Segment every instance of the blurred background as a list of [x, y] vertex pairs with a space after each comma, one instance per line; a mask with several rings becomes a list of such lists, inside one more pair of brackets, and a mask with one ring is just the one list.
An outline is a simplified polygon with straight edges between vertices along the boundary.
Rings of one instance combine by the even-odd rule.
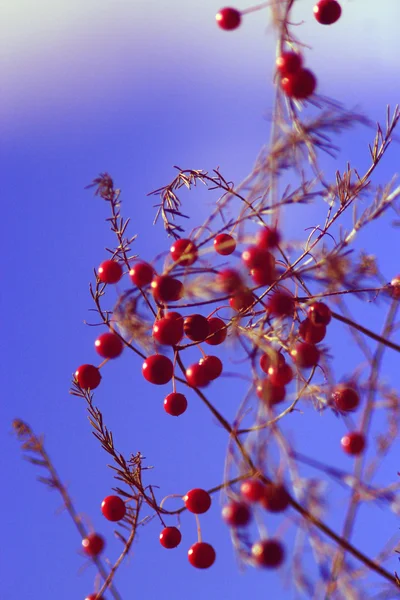
[[[238, 31], [224, 33], [215, 24], [215, 13], [222, 7], [211, 0], [174, 1], [146, 0], [0, 0], [1, 258], [1, 379], [2, 385], [0, 454], [3, 481], [2, 506], [3, 520], [0, 566], [2, 599], [80, 600], [93, 591], [94, 569], [80, 553], [80, 538], [66, 514], [60, 514], [61, 498], [35, 481], [36, 469], [24, 461], [10, 424], [15, 416], [27, 421], [37, 433], [44, 432], [46, 447], [80, 511], [107, 540], [106, 556], [112, 561], [119, 555], [120, 543], [112, 537], [113, 525], [102, 517], [99, 505], [115, 484], [106, 457], [92, 436], [83, 401], [68, 394], [72, 374], [81, 363], [99, 363], [92, 343], [100, 331], [83, 325], [94, 317], [87, 284], [115, 241], [105, 222], [108, 206], [83, 188], [102, 172], [107, 170], [123, 193], [123, 215], [131, 217], [130, 234], [139, 234], [131, 250], [148, 261], [171, 245], [160, 223], [152, 229], [155, 199], [145, 194], [170, 182], [176, 174], [173, 165], [210, 171], [218, 166], [226, 179], [238, 183], [250, 171], [261, 146], [269, 140], [269, 117], [273, 104], [273, 70], [275, 42], [267, 10], [247, 15]], [[227, 438], [196, 398], [189, 395], [190, 409], [178, 420], [166, 415], [161, 404], [166, 390], [144, 383], [139, 360], [127, 353], [106, 367], [95, 399], [115, 437], [116, 448], [128, 455], [140, 450], [153, 470], [146, 473], [146, 482], [159, 486], [158, 498], [197, 487], [211, 488], [222, 480]], [[387, 104], [394, 105], [400, 98], [397, 54], [393, 49], [399, 33], [400, 5], [392, 0], [342, 0], [343, 16], [332, 28], [319, 25], [312, 16], [313, 0], [297, 0], [293, 15], [298, 37], [311, 48], [304, 50], [307, 65], [318, 75], [318, 92], [384, 122]], [[204, 573], [188, 565], [186, 550], [197, 539], [194, 515], [182, 515], [183, 542], [177, 550], [165, 551], [158, 542], [159, 524], [154, 520], [140, 531], [130, 557], [118, 572], [116, 584], [124, 600], [186, 597], [192, 600], [259, 596], [285, 600], [293, 597], [290, 560], [278, 572], [239, 569], [216, 495], [211, 511], [201, 519], [204, 540], [216, 546], [217, 562]], [[353, 460], [342, 456], [338, 441], [345, 430], [343, 420], [305, 408], [303, 415], [292, 415], [284, 430], [306, 454], [351, 471]], [[372, 558], [398, 530], [398, 522], [385, 505], [361, 510], [353, 540]], [[361, 234], [358, 247], [378, 256], [380, 267], [389, 280], [400, 271], [398, 237], [390, 225], [393, 213]], [[369, 164], [367, 143], [373, 141], [374, 131], [358, 127], [335, 140], [343, 149], [337, 160], [324, 159], [325, 175], [332, 180], [336, 169], [344, 171], [347, 159], [362, 172]], [[328, 340], [338, 380], [362, 362], [345, 329], [335, 325]], [[239, 403], [235, 379], [224, 376], [209, 389], [222, 413], [231, 417]], [[193, 218], [189, 229], [202, 222], [217, 197], [203, 190], [192, 195], [183, 193], [184, 211]], [[305, 227], [321, 223], [324, 213], [313, 207], [295, 220], [285, 217], [283, 238], [306, 239]], [[356, 300], [354, 314], [376, 332], [382, 329], [387, 303], [373, 309]], [[376, 173], [375, 183], [386, 183], [398, 169], [398, 146], [394, 144]], [[394, 452], [379, 473], [378, 482], [395, 482], [400, 465]], [[383, 373], [389, 385], [397, 386], [397, 356], [386, 352]], [[345, 491], [325, 520], [340, 532], [346, 497]], [[385, 564], [392, 573], [399, 565], [395, 554]], [[281, 518], [270, 518], [271, 532], [278, 530]], [[115, 290], [108, 290], [109, 309], [116, 299]], [[288, 554], [294, 536], [287, 532]], [[130, 287], [127, 277], [118, 289]]]

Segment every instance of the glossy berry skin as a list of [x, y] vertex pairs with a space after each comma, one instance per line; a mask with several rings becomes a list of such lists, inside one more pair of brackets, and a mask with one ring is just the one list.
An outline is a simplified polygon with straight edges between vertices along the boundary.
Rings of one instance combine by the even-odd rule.
[[290, 383], [293, 379], [293, 371], [291, 367], [285, 362], [279, 364], [271, 365], [268, 369], [268, 380], [275, 386], [284, 386]]
[[222, 517], [226, 524], [233, 527], [242, 527], [247, 525], [251, 519], [251, 512], [247, 504], [243, 502], [236, 502], [232, 501], [223, 507], [222, 512]]
[[206, 317], [200, 314], [195, 314], [189, 316], [184, 319], [183, 327], [185, 335], [191, 340], [198, 342], [202, 342], [206, 339], [210, 332], [209, 329], [209, 323]]
[[188, 552], [188, 558], [191, 565], [197, 568], [204, 569], [211, 567], [215, 561], [216, 555], [214, 548], [210, 544], [203, 542], [198, 542], [191, 546]]
[[275, 228], [273, 228], [266, 226], [258, 231], [257, 236], [257, 240], [256, 245], [260, 248], [264, 249], [269, 250], [276, 247], [280, 243], [281, 237], [280, 232]]
[[336, 22], [340, 18], [341, 14], [341, 7], [339, 3], [335, 0], [319, 0], [313, 9], [314, 15], [317, 21], [321, 24], [326, 25], [330, 25]]
[[91, 594], [88, 594], [90, 595], [86, 596], [85, 600], [104, 600], [104, 598], [103, 596], [99, 596], [95, 593]]
[[366, 443], [365, 438], [363, 434], [359, 432], [351, 432], [342, 437], [341, 442], [342, 449], [349, 455], [358, 455], [362, 453], [365, 448]]
[[169, 312], [166, 316], [155, 322], [153, 326], [153, 337], [159, 344], [166, 345], [175, 346], [182, 340], [184, 332], [183, 323], [184, 325], [183, 316], [176, 312]]
[[272, 348], [268, 353], [261, 354], [259, 363], [262, 370], [267, 374], [268, 374], [269, 369], [272, 365], [275, 368], [282, 366], [286, 363], [285, 358], [280, 352], [278, 352]]
[[156, 301], [162, 304], [179, 300], [183, 295], [183, 285], [181, 281], [168, 275], [155, 277], [152, 281], [151, 285], [153, 296]]
[[243, 287], [243, 283], [241, 275], [236, 270], [232, 269], [224, 269], [217, 274], [216, 280], [217, 284], [222, 291], [229, 294], [235, 292], [239, 290]]
[[187, 408], [187, 401], [186, 397], [182, 394], [177, 392], [173, 392], [168, 394], [164, 400], [164, 409], [169, 415], [174, 416], [179, 416], [185, 412]]
[[229, 31], [236, 29], [240, 26], [241, 20], [241, 13], [237, 10], [231, 7], [227, 7], [221, 9], [216, 16], [216, 21], [219, 27], [224, 30]]
[[221, 374], [223, 370], [223, 366], [222, 362], [218, 357], [209, 355], [204, 357], [200, 359], [199, 364], [205, 368], [207, 376], [210, 381], [217, 379]]
[[238, 292], [233, 296], [229, 299], [229, 303], [232, 309], [238, 312], [244, 312], [250, 309], [253, 304], [255, 299], [253, 294], [249, 289], [245, 289]]
[[196, 245], [192, 241], [188, 239], [179, 239], [174, 242], [170, 249], [170, 253], [173, 260], [183, 266], [190, 266], [196, 261], [198, 257], [198, 253]]
[[161, 544], [164, 548], [171, 549], [176, 548], [180, 544], [182, 537], [180, 530], [178, 528], [171, 526], [172, 527], [167, 527], [162, 530], [160, 534], [159, 539]]
[[331, 311], [327, 305], [321, 302], [315, 302], [310, 305], [308, 309], [308, 317], [311, 322], [315, 325], [323, 325], [327, 326], [330, 322], [332, 317]]
[[82, 547], [85, 554], [92, 557], [96, 557], [101, 553], [104, 548], [105, 544], [104, 538], [100, 535], [96, 533], [90, 533], [87, 537], [82, 540]]
[[292, 74], [298, 71], [302, 66], [302, 58], [300, 54], [290, 51], [286, 51], [279, 56], [276, 61], [276, 66], [279, 73], [284, 77], [288, 75]]
[[103, 501], [101, 505], [101, 509], [102, 513], [107, 520], [114, 522], [120, 521], [125, 516], [126, 512], [126, 506], [123, 500], [119, 496], [111, 495], [106, 497]]
[[98, 354], [104, 358], [108, 359], [112, 359], [116, 358], [121, 355], [124, 347], [124, 344], [120, 338], [116, 334], [108, 332], [101, 335], [96, 339], [95, 344], [95, 348]]
[[250, 479], [245, 481], [241, 484], [240, 491], [241, 495], [249, 502], [252, 503], [259, 502], [263, 498], [265, 491], [265, 486], [260, 480], [254, 479]]
[[207, 491], [203, 489], [198, 488], [194, 488], [188, 492], [183, 498], [186, 508], [191, 512], [195, 514], [202, 514], [208, 511], [211, 505], [211, 498]]
[[274, 282], [276, 278], [275, 273], [275, 269], [271, 269], [269, 266], [265, 268], [257, 268], [251, 269], [250, 274], [255, 285], [258, 286], [269, 286]]
[[75, 378], [81, 388], [86, 390], [89, 389], [93, 390], [97, 388], [100, 383], [101, 379], [101, 375], [99, 369], [93, 365], [87, 364], [79, 366], [75, 373]]
[[242, 254], [242, 260], [246, 266], [250, 269], [263, 269], [268, 268], [272, 271], [275, 265], [275, 260], [272, 254], [268, 250], [257, 245], [258, 246], [251, 246], [244, 250]]
[[207, 344], [215, 346], [215, 345], [219, 345], [224, 342], [227, 336], [227, 329], [223, 320], [217, 317], [208, 317], [209, 331], [209, 337], [205, 341]]
[[319, 361], [320, 357], [320, 352], [314, 344], [310, 344], [306, 342], [303, 342], [296, 345], [294, 349], [291, 352], [292, 357], [296, 365], [300, 368], [311, 368], [317, 365]]
[[390, 293], [393, 298], [397, 300], [400, 300], [400, 275], [397, 275], [391, 280], [390, 285], [391, 286]]
[[283, 512], [289, 505], [290, 498], [284, 486], [280, 484], [269, 483], [271, 484], [265, 484], [264, 495], [261, 501], [262, 506], [268, 511], [274, 513]]
[[152, 282], [154, 275], [154, 271], [153, 267], [149, 264], [145, 262], [139, 262], [134, 264], [129, 273], [131, 280], [136, 286], [140, 288], [144, 287]]
[[252, 545], [251, 553], [257, 566], [269, 568], [275, 568], [280, 566], [284, 560], [285, 554], [282, 544], [278, 540], [271, 539], [267, 540], [261, 540]]
[[292, 316], [294, 311], [295, 306], [295, 302], [293, 296], [285, 292], [274, 292], [269, 298], [267, 303], [267, 307], [268, 311], [271, 315], [279, 317]]
[[281, 402], [285, 399], [286, 392], [284, 386], [279, 386], [273, 385], [268, 379], [264, 379], [259, 381], [256, 387], [256, 393], [259, 399], [263, 401], [266, 405], [270, 407]]
[[156, 385], [163, 385], [169, 382], [172, 378], [174, 369], [173, 364], [169, 358], [163, 355], [156, 354], [148, 357], [144, 362], [142, 366], [142, 372], [145, 379], [149, 382]]
[[123, 270], [120, 264], [113, 260], [106, 260], [99, 266], [98, 271], [98, 276], [101, 282], [108, 284], [114, 284], [121, 280], [123, 274]]
[[313, 73], [307, 69], [302, 69], [281, 79], [281, 86], [283, 90], [288, 97], [300, 100], [304, 100], [313, 94], [316, 88], [317, 82]]
[[216, 236], [213, 243], [215, 251], [219, 254], [224, 256], [231, 255], [235, 251], [236, 247], [236, 242], [234, 238], [228, 234], [222, 233]]
[[188, 383], [191, 387], [206, 387], [210, 382], [207, 370], [203, 364], [198, 363], [194, 363], [187, 368], [185, 373], [186, 379]]
[[339, 385], [333, 392], [332, 396], [332, 400], [336, 409], [342, 412], [349, 412], [355, 410], [358, 406], [360, 402], [359, 396], [356, 390], [349, 386], [343, 385]]
[[305, 342], [315, 344], [321, 342], [325, 338], [326, 334], [326, 325], [314, 325], [312, 321], [308, 318], [307, 318], [299, 324], [299, 334]]

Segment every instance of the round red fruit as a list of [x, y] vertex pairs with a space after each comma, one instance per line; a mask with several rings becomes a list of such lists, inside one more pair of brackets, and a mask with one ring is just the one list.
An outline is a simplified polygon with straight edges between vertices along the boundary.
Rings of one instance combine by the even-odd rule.
[[81, 388], [86, 390], [89, 389], [93, 390], [93, 389], [97, 388], [100, 383], [101, 379], [101, 375], [99, 369], [93, 365], [88, 364], [84, 364], [77, 369], [75, 373], [75, 378]]
[[241, 13], [234, 8], [227, 7], [221, 9], [216, 16], [216, 21], [219, 27], [224, 30], [228, 31], [236, 29], [240, 26], [241, 20]]
[[282, 544], [278, 540], [271, 539], [267, 540], [261, 540], [252, 545], [251, 553], [257, 566], [271, 568], [275, 568], [280, 566], [284, 560], [285, 554]]
[[149, 264], [145, 262], [138, 262], [129, 270], [129, 275], [133, 283], [140, 288], [144, 287], [152, 282], [154, 275], [154, 271], [153, 267]]
[[310, 70], [301, 68], [302, 69], [281, 79], [281, 86], [286, 95], [292, 98], [301, 100], [307, 98], [313, 94], [316, 88], [317, 82], [315, 76]]
[[167, 275], [162, 276], [157, 276], [152, 280], [151, 285], [153, 296], [156, 301], [160, 303], [166, 303], [176, 301], [180, 299], [183, 295], [183, 285], [180, 280], [179, 280]]
[[276, 513], [279, 512], [283, 512], [289, 506], [290, 498], [284, 486], [280, 484], [269, 483], [265, 485], [264, 494], [261, 500], [261, 504], [267, 511]]
[[295, 302], [293, 296], [285, 292], [275, 292], [268, 298], [267, 308], [269, 313], [275, 316], [281, 317], [288, 316], [293, 316], [295, 306]]
[[209, 329], [209, 323], [206, 317], [202, 315], [198, 314], [187, 316], [184, 320], [183, 326], [185, 335], [191, 340], [197, 342], [202, 342], [206, 339], [210, 332]]
[[98, 596], [97, 592], [92, 594], [90, 594], [84, 599], [87, 600], [104, 600], [104, 597], [102, 596]]
[[121, 339], [114, 333], [109, 332], [103, 334], [99, 336], [95, 342], [95, 348], [98, 354], [104, 358], [109, 359], [113, 359], [118, 357], [123, 352], [124, 344]]
[[198, 257], [198, 253], [196, 245], [189, 239], [179, 239], [174, 242], [170, 249], [170, 252], [173, 260], [183, 266], [190, 266], [196, 261]]
[[222, 517], [226, 524], [233, 527], [242, 527], [247, 525], [251, 519], [251, 512], [247, 504], [243, 502], [235, 502], [233, 501], [223, 507], [222, 512]]
[[208, 318], [209, 330], [209, 337], [205, 340], [207, 344], [212, 345], [218, 345], [224, 342], [227, 336], [227, 329], [223, 320], [217, 317]]
[[363, 434], [359, 432], [351, 432], [342, 437], [341, 442], [342, 449], [348, 454], [353, 455], [358, 455], [362, 453], [365, 448], [366, 443], [365, 438]]
[[344, 385], [340, 385], [335, 388], [332, 395], [332, 399], [336, 408], [342, 412], [347, 412], [355, 410], [358, 406], [360, 401], [359, 395], [355, 389], [349, 386]]
[[326, 25], [330, 25], [336, 22], [340, 18], [341, 14], [341, 7], [339, 3], [335, 0], [319, 0], [313, 9], [314, 15], [317, 21], [321, 24]]
[[268, 378], [271, 383], [275, 386], [284, 386], [288, 384], [292, 381], [293, 377], [293, 371], [291, 367], [285, 362], [279, 366], [279, 364], [271, 365], [268, 370]]
[[251, 269], [250, 274], [255, 285], [258, 286], [269, 286], [276, 280], [275, 273], [275, 269], [271, 269], [269, 266], [265, 268], [257, 268]]
[[217, 284], [222, 291], [229, 294], [235, 292], [239, 290], [243, 287], [243, 283], [241, 275], [236, 270], [232, 269], [224, 269], [217, 274], [216, 279]]
[[276, 62], [277, 69], [283, 77], [297, 72], [302, 66], [302, 58], [300, 54], [290, 51], [283, 52], [277, 59]]
[[249, 502], [252, 503], [259, 502], [263, 498], [265, 489], [265, 485], [261, 481], [257, 479], [252, 479], [244, 481], [241, 485], [240, 490], [241, 495]]
[[222, 362], [218, 357], [209, 355], [204, 357], [200, 359], [199, 364], [205, 368], [207, 376], [210, 381], [217, 379], [221, 374], [223, 370], [223, 366]]
[[327, 326], [330, 322], [332, 317], [331, 311], [327, 305], [321, 302], [314, 302], [309, 306], [308, 311], [308, 317], [311, 322], [315, 325], [323, 325]]
[[326, 332], [326, 325], [316, 325], [307, 317], [299, 326], [299, 334], [305, 342], [309, 343], [314, 344], [321, 342], [325, 338]]
[[82, 546], [83, 550], [88, 556], [95, 557], [101, 553], [104, 548], [105, 544], [104, 538], [100, 535], [96, 533], [89, 533], [82, 541]]
[[169, 345], [173, 346], [178, 344], [181, 340], [184, 332], [183, 325], [183, 316], [176, 312], [170, 312], [164, 317], [155, 322], [153, 328], [153, 338], [159, 343], [163, 345]]
[[295, 347], [291, 352], [292, 357], [294, 361], [299, 368], [310, 368], [314, 367], [318, 364], [320, 357], [320, 352], [316, 346], [307, 342], [303, 342], [296, 345]]
[[274, 385], [271, 381], [267, 379], [263, 379], [258, 382], [256, 389], [256, 393], [260, 400], [261, 400], [268, 406], [272, 406], [281, 402], [285, 399], [286, 392], [284, 386], [280, 386]]
[[142, 366], [142, 372], [145, 379], [152, 384], [163, 385], [169, 382], [172, 378], [174, 369], [173, 364], [169, 358], [163, 355], [156, 354], [148, 357], [144, 362]]
[[182, 537], [181, 533], [179, 529], [173, 526], [167, 527], [162, 530], [159, 537], [161, 545], [165, 548], [170, 549], [176, 548], [180, 544]]
[[211, 567], [215, 561], [216, 555], [214, 548], [210, 544], [203, 542], [198, 542], [191, 546], [188, 552], [188, 558], [191, 565], [197, 568], [203, 569]]
[[242, 260], [246, 266], [250, 269], [263, 269], [268, 268], [273, 271], [275, 264], [275, 260], [272, 254], [266, 249], [258, 245], [248, 247], [242, 254]]
[[262, 354], [260, 358], [260, 366], [263, 371], [268, 374], [269, 368], [272, 366], [276, 368], [281, 366], [285, 364], [285, 359], [283, 355], [275, 350], [271, 348], [269, 352]]
[[111, 495], [106, 497], [103, 501], [101, 505], [101, 510], [105, 518], [110, 521], [116, 522], [122, 520], [126, 513], [126, 506], [123, 500], [119, 496]]
[[255, 299], [253, 293], [247, 289], [242, 290], [244, 291], [239, 291], [233, 296], [229, 299], [229, 303], [232, 309], [238, 312], [244, 312], [250, 309], [254, 303]]
[[209, 494], [206, 490], [198, 488], [194, 488], [188, 492], [183, 498], [186, 508], [191, 512], [195, 514], [202, 514], [208, 511], [211, 505], [211, 498]]
[[231, 255], [235, 251], [236, 247], [236, 242], [234, 238], [229, 234], [221, 233], [216, 236], [214, 240], [214, 248], [217, 253], [224, 256]]
[[99, 278], [101, 282], [108, 284], [114, 284], [121, 280], [123, 274], [123, 270], [120, 264], [113, 260], [106, 260], [99, 266], [98, 273]]
[[203, 364], [198, 363], [194, 363], [187, 368], [185, 374], [188, 384], [192, 387], [206, 387], [210, 383], [210, 379], [209, 379], [207, 370]]
[[167, 413], [172, 416], [179, 416], [185, 412], [187, 408], [187, 401], [186, 397], [182, 394], [177, 392], [173, 392], [168, 394], [164, 400], [164, 408]]

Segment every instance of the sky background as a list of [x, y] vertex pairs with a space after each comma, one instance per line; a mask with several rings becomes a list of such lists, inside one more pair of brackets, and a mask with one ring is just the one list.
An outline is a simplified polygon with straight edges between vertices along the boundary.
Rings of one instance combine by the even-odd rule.
[[[80, 554], [80, 540], [67, 515], [57, 514], [61, 498], [36, 482], [35, 468], [24, 462], [10, 424], [15, 416], [26, 420], [37, 433], [45, 433], [46, 447], [80, 511], [107, 540], [106, 556], [114, 560], [121, 546], [112, 536], [113, 526], [100, 514], [100, 503], [114, 485], [108, 461], [91, 434], [84, 403], [68, 394], [72, 372], [82, 363], [98, 362], [92, 343], [99, 332], [82, 324], [93, 316], [88, 284], [114, 241], [106, 223], [107, 205], [82, 188], [106, 170], [123, 191], [123, 215], [132, 217], [130, 232], [139, 234], [132, 250], [148, 261], [171, 244], [159, 223], [153, 231], [154, 201], [145, 194], [168, 183], [176, 175], [173, 166], [210, 170], [219, 166], [225, 177], [238, 183], [250, 170], [261, 145], [269, 139], [268, 117], [273, 101], [272, 77], [275, 48], [266, 10], [246, 16], [239, 31], [222, 32], [213, 19], [220, 6], [213, 1], [105, 0], [0, 0], [0, 148], [2, 213], [1, 228], [1, 376], [2, 386], [0, 452], [4, 488], [2, 493], [3, 525], [0, 559], [1, 599], [81, 600], [93, 589], [94, 570]], [[119, 360], [107, 365], [95, 399], [115, 437], [116, 447], [125, 454], [141, 451], [153, 468], [146, 481], [160, 486], [159, 497], [218, 484], [222, 477], [227, 438], [193, 395], [188, 412], [176, 420], [163, 413], [162, 399], [171, 390], [148, 385], [142, 378], [140, 361], [126, 351]], [[297, 35], [312, 48], [305, 51], [306, 63], [318, 75], [318, 91], [383, 122], [387, 103], [393, 106], [400, 97], [397, 53], [392, 50], [398, 35], [400, 5], [392, 0], [343, 1], [343, 18], [331, 28], [321, 27], [312, 16], [313, 1], [298, 0], [293, 21], [305, 21]], [[248, 597], [267, 589], [270, 598], [285, 600], [294, 596], [281, 582], [290, 579], [290, 560], [279, 572], [239, 571], [226, 526], [221, 523], [217, 496], [209, 513], [202, 518], [203, 539], [215, 545], [218, 558], [214, 567], [202, 573], [187, 563], [186, 550], [197, 539], [194, 516], [185, 514], [182, 519], [183, 542], [175, 552], [162, 549], [158, 541], [159, 525], [154, 521], [141, 530], [131, 556], [118, 573], [116, 584], [124, 600], [189, 597], [193, 600]], [[349, 470], [353, 463], [337, 447], [345, 428], [342, 420], [307, 409], [302, 417], [295, 415], [285, 429], [307, 454]], [[378, 508], [360, 511], [360, 524], [353, 540], [371, 556], [398, 530], [397, 518]], [[388, 282], [399, 270], [396, 231], [389, 228], [392, 215], [360, 236], [358, 245], [377, 255]], [[373, 132], [357, 127], [339, 139], [344, 151], [336, 161], [324, 160], [327, 177], [344, 168], [348, 159], [361, 170], [368, 164], [367, 143], [373, 139]], [[361, 361], [344, 329], [337, 325], [328, 338], [338, 379], [351, 371]], [[233, 415], [238, 402], [235, 378], [223, 377], [210, 390], [224, 415]], [[216, 197], [203, 191], [183, 197], [194, 226], [202, 222]], [[304, 228], [322, 221], [317, 207], [294, 219], [285, 217], [284, 239], [305, 237]], [[388, 305], [382, 302], [377, 309], [354, 302], [357, 317], [379, 332]], [[398, 147], [392, 146], [374, 181], [384, 183], [398, 170]], [[386, 461], [377, 481], [394, 481], [400, 466], [394, 457]], [[394, 354], [385, 353], [384, 376], [395, 387], [397, 371]], [[340, 531], [340, 514], [333, 510], [326, 520]], [[270, 518], [271, 532], [277, 531], [281, 518]], [[386, 565], [391, 572], [398, 568], [395, 555]], [[110, 290], [110, 307], [115, 301], [115, 290]], [[130, 287], [126, 278], [118, 289]]]

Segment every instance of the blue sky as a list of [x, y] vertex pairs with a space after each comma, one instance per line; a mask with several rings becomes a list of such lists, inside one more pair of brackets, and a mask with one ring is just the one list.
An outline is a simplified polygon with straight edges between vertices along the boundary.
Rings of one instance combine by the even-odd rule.
[[[3, 292], [1, 296], [3, 361], [0, 451], [5, 488], [1, 502], [4, 516], [1, 562], [2, 598], [83, 599], [93, 588], [94, 570], [79, 553], [80, 541], [66, 514], [56, 514], [61, 500], [35, 481], [35, 469], [23, 461], [11, 428], [12, 419], [19, 416], [45, 435], [47, 447], [80, 512], [107, 538], [107, 557], [116, 558], [120, 545], [112, 536], [113, 525], [103, 520], [99, 506], [114, 484], [108, 461], [92, 436], [82, 401], [68, 395], [71, 374], [79, 364], [96, 361], [93, 343], [97, 331], [82, 324], [92, 318], [88, 284], [113, 240], [105, 222], [107, 206], [82, 188], [102, 171], [108, 171], [123, 191], [123, 214], [132, 218], [130, 232], [139, 234], [132, 251], [148, 260], [171, 245], [160, 225], [153, 229], [154, 201], [145, 195], [174, 178], [173, 165], [210, 170], [218, 166], [227, 179], [238, 182], [249, 172], [261, 145], [269, 138], [268, 114], [273, 104], [272, 68], [275, 50], [266, 11], [249, 15], [238, 32], [224, 33], [215, 26], [214, 15], [220, 7], [210, 0], [168, 3], [91, 0], [63, 2], [3, 0], [0, 4], [1, 104], [0, 112], [3, 215], [1, 226]], [[148, 473], [148, 482], [160, 486], [159, 497], [197, 487], [211, 487], [221, 482], [227, 438], [193, 396], [189, 411], [179, 419], [171, 419], [162, 409], [163, 390], [153, 388], [142, 380], [139, 360], [125, 352], [121, 359], [108, 365], [96, 399], [122, 453], [141, 451], [154, 469]], [[400, 13], [398, 4], [343, 1], [343, 17], [334, 27], [321, 29], [311, 16], [313, 2], [299, 0], [294, 17], [305, 22], [299, 35], [312, 49], [306, 51], [306, 62], [317, 73], [320, 93], [342, 101], [349, 109], [357, 106], [374, 120], [384, 120], [386, 105], [398, 101], [400, 89], [394, 45]], [[143, 528], [130, 558], [120, 570], [117, 581], [122, 598], [173, 599], [185, 595], [193, 599], [250, 597], [265, 586], [273, 598], [293, 598], [291, 591], [281, 585], [290, 575], [290, 562], [278, 573], [239, 571], [226, 527], [221, 523], [219, 502], [216, 496], [211, 512], [202, 518], [203, 538], [216, 546], [218, 559], [212, 570], [198, 572], [187, 563], [186, 550], [196, 539], [196, 524], [191, 514], [182, 516], [184, 543], [173, 553], [160, 548], [156, 521]], [[303, 442], [304, 452], [346, 469], [350, 464], [337, 449], [337, 440], [345, 429], [341, 420], [307, 411], [286, 425], [287, 435]], [[361, 236], [359, 246], [379, 256], [381, 270], [390, 277], [398, 272], [398, 242], [388, 217]], [[362, 511], [355, 539], [371, 557], [397, 530], [396, 518], [376, 508]], [[374, 132], [357, 128], [338, 139], [344, 150], [337, 161], [323, 162], [328, 174], [344, 168], [349, 157], [360, 168], [368, 163], [367, 145]], [[330, 339], [338, 379], [361, 361], [338, 324]], [[229, 415], [239, 402], [235, 380], [225, 376], [211, 388], [223, 413]], [[215, 197], [203, 191], [183, 196], [194, 227], [203, 221]], [[300, 220], [287, 217], [283, 237], [297, 236], [320, 215], [316, 208]], [[353, 309], [379, 331], [383, 323], [385, 303], [375, 309], [356, 302]], [[396, 172], [398, 148], [393, 145], [374, 182], [384, 182]], [[383, 375], [396, 387], [396, 356], [387, 352]], [[380, 475], [381, 481], [395, 481], [399, 465], [389, 457]], [[340, 516], [335, 509], [326, 519], [340, 529]], [[271, 518], [271, 531], [279, 530], [280, 518]], [[398, 567], [395, 557], [386, 564], [391, 572]], [[110, 290], [110, 306], [116, 297]]]

